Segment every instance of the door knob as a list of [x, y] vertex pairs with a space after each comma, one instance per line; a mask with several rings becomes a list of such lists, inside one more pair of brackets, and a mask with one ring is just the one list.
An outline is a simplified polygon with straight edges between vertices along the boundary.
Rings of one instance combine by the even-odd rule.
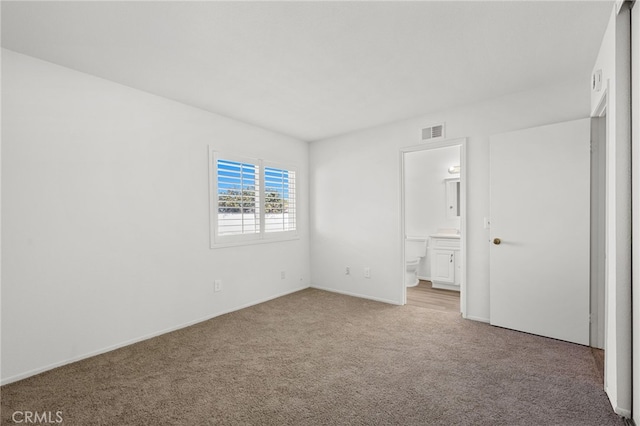
[[501, 239], [499, 238], [494, 238], [493, 240], [493, 244], [497, 245], [501, 244]]

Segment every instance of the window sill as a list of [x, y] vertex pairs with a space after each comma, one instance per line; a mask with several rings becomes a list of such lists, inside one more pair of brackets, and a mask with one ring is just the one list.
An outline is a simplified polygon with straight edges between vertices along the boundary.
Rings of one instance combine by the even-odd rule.
[[221, 242], [215, 242], [211, 243], [210, 248], [213, 249], [233, 247], [242, 246], [253, 245], [257, 245], [281, 242], [292, 241], [300, 239], [299, 235], [295, 234], [295, 235], [282, 236], [276, 237], [263, 238], [250, 240], [229, 241]]

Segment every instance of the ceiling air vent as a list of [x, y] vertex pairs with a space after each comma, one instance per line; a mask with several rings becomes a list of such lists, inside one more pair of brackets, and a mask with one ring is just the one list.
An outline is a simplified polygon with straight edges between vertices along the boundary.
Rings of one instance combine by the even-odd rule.
[[422, 140], [440, 139], [444, 138], [444, 123], [440, 124], [434, 125], [433, 126], [422, 129]]

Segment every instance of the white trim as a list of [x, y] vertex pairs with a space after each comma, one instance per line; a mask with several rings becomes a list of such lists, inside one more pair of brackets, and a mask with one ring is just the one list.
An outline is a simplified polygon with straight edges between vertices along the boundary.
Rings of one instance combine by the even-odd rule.
[[209, 230], [210, 242], [209, 247], [211, 248], [215, 246], [215, 239], [214, 232], [215, 226], [213, 226], [213, 213], [217, 208], [217, 197], [213, 195], [217, 193], [217, 180], [215, 174], [216, 170], [213, 166], [215, 159], [215, 152], [212, 146], [210, 144], [208, 147], [208, 159], [209, 181], [208, 189], [209, 201]]
[[606, 108], [606, 103], [599, 109], [602, 115], [595, 117], [591, 117], [591, 180], [590, 184], [591, 198], [590, 204], [591, 214], [590, 225], [591, 229], [590, 236], [591, 243], [590, 256], [590, 346], [601, 349], [605, 347], [606, 316], [605, 312], [606, 306], [606, 291], [607, 286], [606, 259], [605, 253], [606, 249], [606, 194], [607, 190], [606, 177], [606, 153], [607, 149]]
[[631, 419], [631, 410], [627, 409], [624, 409], [616, 406], [614, 407], [613, 408], [614, 412], [620, 416], [629, 419]]
[[315, 285], [312, 284], [310, 287], [315, 289], [344, 295], [354, 297], [371, 300], [384, 303], [399, 306], [404, 305], [396, 301], [388, 299], [375, 297], [358, 293], [349, 292]]
[[467, 205], [466, 201], [467, 183], [467, 138], [457, 138], [455, 139], [439, 140], [401, 148], [399, 157], [400, 162], [400, 249], [402, 254], [401, 259], [401, 273], [399, 280], [402, 286], [402, 304], [406, 304], [406, 286], [404, 282], [406, 260], [404, 251], [404, 237], [406, 233], [405, 214], [405, 170], [404, 157], [406, 153], [447, 147], [460, 146], [460, 231], [461, 239], [460, 256], [462, 261], [460, 291], [460, 309], [463, 318], [468, 318], [466, 314], [467, 308], [467, 302], [466, 298], [467, 292], [466, 286], [467, 270], [467, 245], [466, 241], [467, 215]]
[[590, 117], [604, 117], [606, 113], [608, 101], [609, 83], [609, 78], [606, 82], [606, 87], [599, 100]]
[[489, 324], [490, 323], [490, 319], [488, 318], [472, 316], [466, 316], [468, 317], [463, 317], [466, 319], [481, 322]]
[[[461, 145], [467, 141], [467, 138], [458, 138], [454, 139], [450, 139], [434, 141], [429, 141], [422, 143], [418, 145], [414, 145], [400, 148], [400, 152], [403, 153], [412, 152], [426, 150], [434, 149], [443, 147], [447, 147]], [[461, 165], [461, 173], [462, 171], [462, 163]]]
[[[292, 241], [299, 240], [300, 236], [296, 234], [294, 235], [289, 235], [290, 232], [283, 232], [281, 233], [274, 233], [268, 237], [257, 239], [222, 242], [215, 243], [211, 245], [210, 249], [216, 250], [214, 249], [233, 247], [249, 245], [253, 245], [266, 244], [270, 243]], [[288, 235], [279, 235], [281, 234], [288, 234]]]
[[309, 286], [304, 286], [251, 302], [191, 321], [172, 327], [148, 334], [97, 350], [62, 361], [54, 363], [6, 378], [4, 378], [0, 381], [0, 385], [5, 385], [11, 383], [69, 364], [85, 359], [102, 354], [127, 346], [187, 327], [233, 312], [253, 306], [309, 288]]
[[399, 241], [398, 245], [401, 255], [401, 267], [398, 281], [401, 283], [401, 306], [406, 304], [407, 287], [406, 284], [406, 265], [405, 242], [406, 233], [405, 224], [405, 197], [404, 193], [405, 189], [405, 173], [404, 158], [405, 152], [402, 148], [399, 153], [399, 168], [400, 172], [399, 193], [399, 203], [400, 211], [399, 216], [400, 220], [399, 227]]
[[[632, 5], [631, 18], [631, 28], [632, 32], [631, 45], [632, 49], [631, 56], [631, 90], [632, 106], [631, 131], [632, 156], [631, 160], [632, 174], [632, 198], [631, 202], [632, 208], [632, 246], [631, 251], [635, 259], [632, 263], [632, 302], [631, 313], [632, 323], [631, 327], [632, 333], [631, 339], [632, 343], [631, 351], [632, 355], [632, 397], [631, 410], [634, 415], [635, 424], [640, 425], [640, 261], [638, 261], [638, 253], [640, 253], [640, 184], [640, 136], [640, 3], [634, 1]], [[631, 413], [627, 416], [631, 418]]]

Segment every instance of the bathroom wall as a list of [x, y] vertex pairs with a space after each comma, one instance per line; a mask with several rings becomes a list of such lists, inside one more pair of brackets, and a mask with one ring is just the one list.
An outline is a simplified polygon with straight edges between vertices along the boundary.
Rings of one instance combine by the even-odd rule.
[[[445, 182], [445, 178], [459, 178], [459, 174], [449, 174], [448, 167], [460, 165], [460, 146], [456, 146], [405, 153], [405, 218], [406, 234], [410, 236], [428, 236], [435, 233], [442, 228], [451, 228], [460, 229], [460, 218], [452, 218], [448, 215]], [[418, 276], [422, 278], [430, 278], [429, 248], [426, 256], [422, 260], [418, 270]]]

